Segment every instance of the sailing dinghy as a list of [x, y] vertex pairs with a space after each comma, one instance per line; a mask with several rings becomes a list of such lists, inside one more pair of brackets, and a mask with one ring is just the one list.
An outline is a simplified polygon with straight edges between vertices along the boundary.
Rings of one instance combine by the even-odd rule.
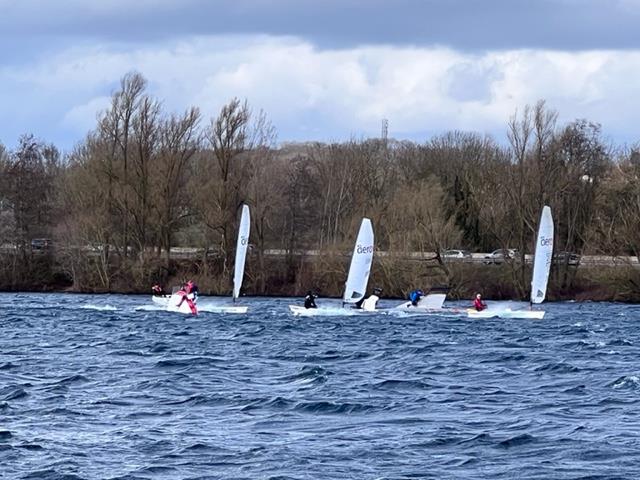
[[403, 303], [391, 309], [387, 310], [391, 313], [397, 313], [401, 312], [406, 313], [423, 314], [459, 312], [457, 309], [444, 308], [443, 306], [448, 292], [448, 288], [440, 287], [436, 287], [428, 291], [426, 295], [421, 298], [415, 306], [409, 301]]
[[317, 308], [306, 308], [302, 306], [293, 305], [289, 305], [290, 311], [296, 316], [336, 316], [353, 315], [368, 312], [351, 306], [364, 298], [372, 265], [374, 246], [374, 235], [372, 225], [370, 219], [363, 218], [354, 248], [343, 297], [343, 305], [334, 307], [321, 306]]
[[[552, 261], [553, 251], [554, 227], [550, 206], [544, 206], [542, 212], [538, 232], [536, 246], [534, 256], [534, 264], [531, 283], [530, 306], [541, 303], [545, 300], [550, 269]], [[467, 309], [468, 318], [490, 318], [494, 317], [507, 318], [542, 319], [545, 313], [543, 310], [535, 310], [531, 309], [525, 310], [505, 308], [501, 308], [498, 304], [489, 304], [487, 309], [480, 311], [473, 309]]]
[[[232, 297], [234, 302], [238, 299], [243, 279], [247, 252], [249, 243], [250, 225], [250, 214], [248, 205], [243, 205], [237, 241], [235, 259]], [[181, 301], [184, 296], [177, 293], [178, 289], [174, 287], [174, 293], [170, 296], [153, 296], [154, 303], [164, 306], [168, 311], [189, 314], [197, 314], [190, 307], [187, 301]], [[241, 314], [248, 312], [248, 307], [244, 306], [210, 303], [200, 304], [199, 312]], [[192, 302], [195, 304], [196, 299], [192, 297]]]
[[198, 311], [196, 303], [197, 303], [197, 298], [193, 293], [187, 294], [183, 291], [184, 287], [179, 287], [177, 286], [172, 288], [172, 294], [168, 295], [158, 296], [154, 295], [152, 299], [155, 304], [165, 307], [167, 311], [180, 313], [197, 315]]

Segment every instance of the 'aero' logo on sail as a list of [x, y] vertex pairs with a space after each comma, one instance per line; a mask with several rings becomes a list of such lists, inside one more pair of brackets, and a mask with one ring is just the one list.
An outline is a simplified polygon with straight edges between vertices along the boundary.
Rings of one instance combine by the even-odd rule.
[[357, 254], [372, 253], [374, 248], [373, 245], [365, 246], [358, 244], [356, 248], [356, 252]]
[[548, 246], [553, 244], [553, 238], [551, 237], [548, 238], [542, 237], [540, 243], [541, 246]]

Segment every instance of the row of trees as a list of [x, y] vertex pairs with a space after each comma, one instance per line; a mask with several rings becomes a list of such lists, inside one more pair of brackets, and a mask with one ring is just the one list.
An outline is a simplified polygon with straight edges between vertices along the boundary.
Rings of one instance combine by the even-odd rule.
[[[556, 251], [638, 255], [640, 151], [636, 148], [615, 148], [604, 141], [600, 127], [583, 119], [559, 126], [557, 114], [541, 101], [517, 113], [508, 121], [508, 146], [474, 133], [451, 132], [422, 143], [375, 139], [329, 144], [284, 145], [277, 149], [275, 130], [263, 112], [253, 112], [247, 103], [233, 99], [208, 121], [195, 106], [179, 114], [165, 112], [160, 101], [148, 93], [145, 79], [138, 72], [125, 75], [107, 110], [100, 115], [96, 127], [68, 154], [62, 157], [56, 147], [24, 135], [14, 152], [0, 147], [0, 241], [2, 252], [0, 283], [7, 288], [19, 288], [23, 279], [46, 272], [69, 281], [75, 289], [104, 290], [146, 290], [150, 283], [190, 274], [198, 277], [205, 290], [221, 293], [228, 290], [239, 208], [243, 202], [251, 205], [253, 247], [248, 274], [251, 293], [296, 293], [314, 284], [338, 294], [344, 277], [345, 258], [335, 253], [349, 251], [361, 218], [368, 215], [374, 223], [377, 247], [393, 254], [377, 260], [374, 276], [393, 294], [400, 295], [417, 282], [442, 283], [471, 288], [467, 275], [443, 261], [438, 253], [448, 248], [465, 247], [478, 252], [504, 247], [517, 248], [522, 259], [505, 267], [507, 281], [517, 295], [526, 295], [529, 271], [523, 255], [530, 253], [542, 204], [551, 205], [556, 223]], [[554, 271], [554, 284], [559, 291], [573, 288], [578, 271], [567, 264]], [[200, 247], [201, 257], [191, 262], [178, 262], [170, 256], [174, 246]], [[32, 239], [53, 238], [56, 247], [45, 256], [31, 249]], [[435, 252], [429, 262], [406, 262], [406, 252]], [[286, 249], [287, 259], [276, 264], [264, 255], [268, 248]], [[296, 252], [318, 249], [325, 253], [311, 262]]]

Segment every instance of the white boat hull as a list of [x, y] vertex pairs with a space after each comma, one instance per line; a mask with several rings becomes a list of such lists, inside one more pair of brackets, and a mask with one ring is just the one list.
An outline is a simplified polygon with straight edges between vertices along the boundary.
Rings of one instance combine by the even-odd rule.
[[[177, 295], [165, 296], [153, 296], [152, 300], [154, 304], [164, 307], [167, 311], [188, 314], [192, 314], [191, 310], [185, 300], [180, 307], [177, 307], [181, 297]], [[197, 307], [199, 312], [230, 314], [243, 314], [248, 312], [248, 306], [224, 305], [225, 304], [220, 305], [204, 303], [201, 302]]]
[[496, 318], [519, 319], [543, 319], [545, 312], [541, 310], [522, 310], [500, 309], [488, 309], [480, 311], [471, 308], [466, 310], [468, 318], [476, 318], [480, 319], [485, 318]]
[[365, 310], [347, 307], [329, 307], [307, 308], [297, 305], [289, 305], [289, 309], [294, 316], [303, 316], [307, 317], [324, 316], [352, 316], [357, 315], [381, 313], [379, 310], [371, 311], [365, 311]]
[[162, 306], [167, 307], [169, 302], [170, 297], [169, 295], [157, 296], [154, 295], [152, 298], [153, 303]]
[[248, 306], [221, 305], [212, 305], [202, 304], [198, 307], [200, 312], [212, 313], [233, 314], [243, 314], [248, 312]]
[[446, 293], [435, 293], [433, 294], [428, 294], [421, 299], [415, 307], [410, 301], [408, 301], [393, 308], [393, 310], [409, 313], [431, 313], [446, 312], [450, 310], [444, 309], [443, 305], [446, 299]]
[[424, 296], [420, 301], [417, 306], [413, 306], [410, 302], [406, 302], [393, 308], [388, 308], [371, 310], [359, 309], [348, 307], [326, 307], [312, 308], [308, 309], [297, 305], [289, 305], [290, 310], [294, 316], [344, 316], [361, 315], [410, 313], [413, 314], [436, 314], [459, 313], [457, 309], [442, 308], [447, 294], [436, 293]]
[[[155, 296], [151, 297], [154, 304], [164, 307], [167, 311], [180, 313], [192, 315], [193, 313], [189, 305], [186, 300], [181, 303], [182, 296], [174, 294], [173, 295]], [[197, 306], [196, 311], [197, 313]]]

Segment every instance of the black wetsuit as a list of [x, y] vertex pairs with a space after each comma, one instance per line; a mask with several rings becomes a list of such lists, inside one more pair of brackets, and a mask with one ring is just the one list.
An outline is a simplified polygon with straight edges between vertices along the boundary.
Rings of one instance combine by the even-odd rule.
[[315, 303], [315, 296], [312, 294], [308, 294], [305, 298], [305, 302], [304, 304], [305, 308], [317, 308], [317, 306]]
[[157, 285], [152, 288], [153, 295], [156, 296], [162, 297], [166, 296], [166, 294], [163, 288]]

